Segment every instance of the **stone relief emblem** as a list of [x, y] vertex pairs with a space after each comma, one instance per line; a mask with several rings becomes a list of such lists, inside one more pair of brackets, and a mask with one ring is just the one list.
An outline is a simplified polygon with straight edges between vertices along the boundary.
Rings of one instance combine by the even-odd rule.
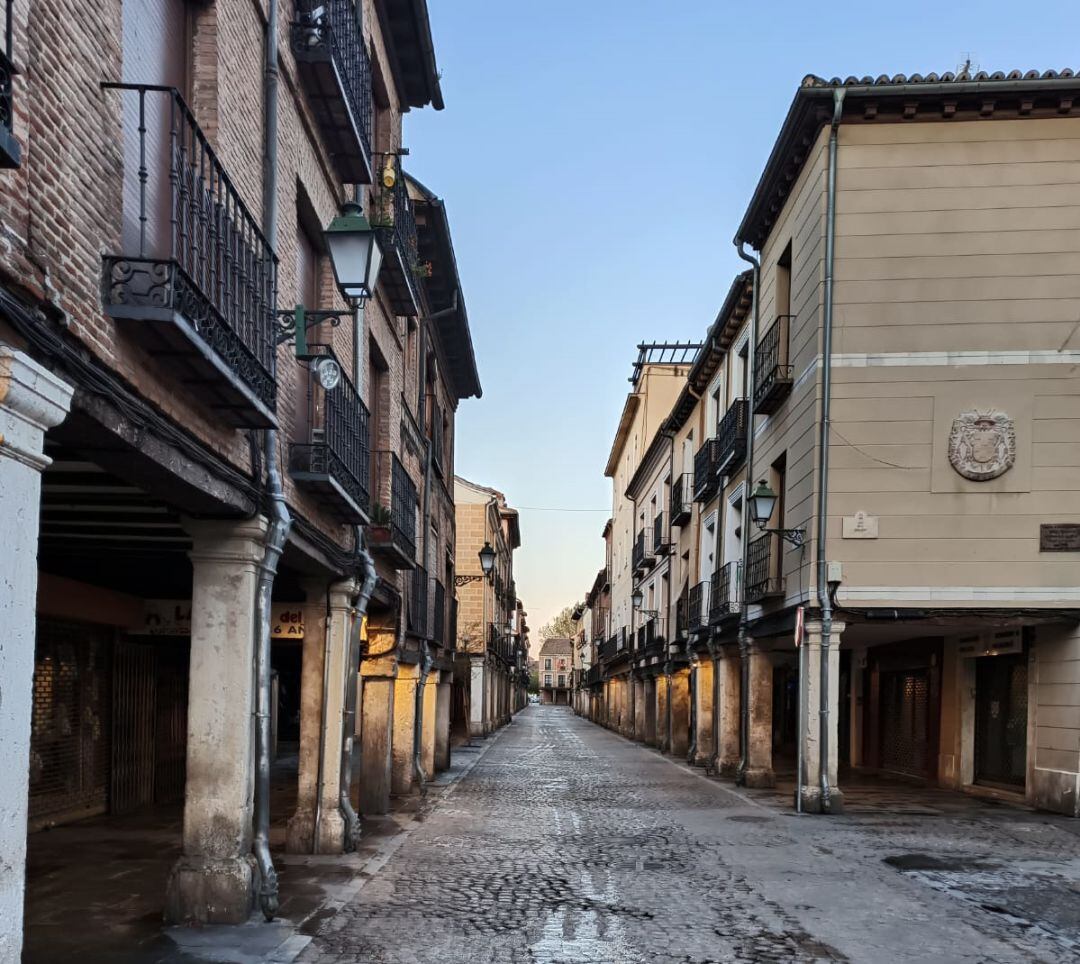
[[999, 477], [1014, 465], [1016, 454], [1016, 444], [1014, 422], [1006, 413], [995, 410], [983, 412], [972, 410], [960, 414], [953, 422], [949, 438], [948, 455], [951, 465], [964, 478], [975, 481], [986, 481]]

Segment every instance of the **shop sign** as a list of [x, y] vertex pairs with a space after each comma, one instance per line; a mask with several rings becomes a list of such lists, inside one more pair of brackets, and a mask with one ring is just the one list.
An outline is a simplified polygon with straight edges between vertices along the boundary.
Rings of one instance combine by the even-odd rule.
[[[144, 603], [143, 634], [155, 636], [191, 636], [191, 602], [186, 600], [148, 599]], [[304, 639], [303, 608], [294, 604], [275, 604], [271, 618], [271, 636], [276, 639]]]

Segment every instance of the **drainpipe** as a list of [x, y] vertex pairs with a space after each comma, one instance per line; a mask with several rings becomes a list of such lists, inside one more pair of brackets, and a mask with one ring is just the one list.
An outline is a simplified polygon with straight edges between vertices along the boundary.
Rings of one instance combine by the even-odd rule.
[[750, 408], [747, 424], [746, 451], [746, 480], [743, 499], [744, 509], [744, 518], [740, 583], [740, 616], [738, 640], [740, 659], [740, 761], [736, 783], [744, 784], [749, 758], [749, 662], [751, 641], [749, 632], [748, 605], [745, 590], [745, 578], [748, 567], [749, 539], [749, 525], [748, 500], [752, 484], [755, 434], [755, 420], [753, 412], [753, 387], [756, 375], [756, 351], [758, 336], [760, 304], [760, 260], [746, 252], [743, 241], [736, 240], [737, 252], [740, 258], [750, 264], [753, 270], [753, 296], [750, 334], [748, 404]]
[[[425, 637], [421, 643], [420, 675], [418, 681], [415, 698], [414, 740], [413, 745], [413, 768], [421, 795], [426, 794], [426, 783], [422, 766], [422, 741], [424, 692], [433, 662], [428, 641]], [[424, 527], [424, 561], [425, 579], [428, 575], [431, 555], [431, 494], [432, 444], [430, 438], [425, 437], [423, 508], [422, 518]], [[421, 373], [426, 365], [426, 359], [423, 359]], [[422, 321], [421, 334], [426, 326]], [[425, 633], [426, 631], [426, 611], [425, 613]], [[422, 343], [426, 343], [426, 337]]]
[[324, 696], [321, 702], [320, 714], [319, 747], [317, 775], [317, 788], [313, 829], [312, 850], [314, 854], [319, 854], [319, 830], [322, 818], [322, 803], [325, 780], [324, 748], [327, 723], [327, 701], [324, 695], [329, 692], [331, 671], [330, 650], [331, 631], [329, 622], [330, 612], [329, 593], [326, 593], [324, 612], [327, 618], [324, 630], [324, 674], [322, 691]]
[[834, 91], [834, 107], [828, 147], [828, 170], [822, 359], [822, 415], [819, 427], [819, 484], [816, 529], [817, 567], [816, 589], [821, 611], [822, 631], [820, 658], [820, 778], [821, 812], [828, 813], [830, 809], [830, 791], [828, 774], [829, 756], [829, 654], [832, 623], [832, 606], [827, 583], [826, 534], [828, 501], [833, 305], [838, 130], [841, 120], [845, 90], [837, 87]]
[[[255, 602], [256, 651], [255, 658], [256, 693], [256, 766], [253, 849], [260, 875], [259, 896], [262, 911], [267, 921], [273, 920], [279, 906], [277, 877], [269, 849], [271, 721], [271, 602], [277, 566], [291, 526], [291, 520], [285, 502], [278, 460], [277, 432], [272, 428], [265, 431], [264, 441], [267, 475], [267, 493], [270, 503], [270, 523], [264, 543], [264, 554], [259, 569]], [[276, 200], [277, 170], [277, 0], [270, 0], [266, 32], [264, 180], [264, 229], [272, 248], [276, 240], [277, 207]], [[276, 381], [276, 356], [272, 362]]]
[[344, 817], [346, 849], [356, 851], [361, 835], [360, 819], [351, 802], [353, 736], [355, 732], [357, 685], [361, 656], [361, 634], [363, 621], [367, 613], [369, 602], [377, 581], [375, 565], [365, 543], [362, 527], [356, 526], [356, 541], [363, 575], [360, 590], [355, 602], [350, 637], [347, 670], [344, 683], [345, 687], [339, 785], [340, 806]]

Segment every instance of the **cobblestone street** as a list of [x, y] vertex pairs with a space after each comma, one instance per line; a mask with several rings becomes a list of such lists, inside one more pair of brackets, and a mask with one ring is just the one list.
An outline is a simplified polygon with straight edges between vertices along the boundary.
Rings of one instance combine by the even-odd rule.
[[442, 797], [384, 868], [367, 883], [354, 901], [323, 923], [301, 960], [312, 962], [471, 962], [688, 962], [825, 960], [878, 961], [1060, 961], [1080, 955], [1080, 838], [1067, 820], [1003, 807], [939, 816], [886, 813], [826, 818], [800, 817], [755, 800], [555, 707], [530, 707], [496, 738], [471, 771]]

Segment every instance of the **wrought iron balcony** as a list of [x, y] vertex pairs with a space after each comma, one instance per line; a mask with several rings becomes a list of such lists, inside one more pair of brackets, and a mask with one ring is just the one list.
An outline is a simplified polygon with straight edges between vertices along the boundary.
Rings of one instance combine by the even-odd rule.
[[445, 477], [445, 434], [443, 422], [443, 413], [433, 399], [430, 408], [428, 436], [432, 446], [432, 460], [435, 471], [441, 477]]
[[753, 410], [755, 414], [770, 414], [776, 411], [787, 396], [791, 393], [793, 385], [793, 368], [789, 356], [789, 343], [791, 315], [780, 315], [762, 338], [755, 349], [754, 362], [755, 377], [753, 395]]
[[684, 595], [676, 601], [675, 608], [675, 634], [672, 642], [683, 642], [687, 640], [689, 636], [689, 595]]
[[768, 533], [751, 542], [748, 548], [747, 570], [744, 589], [747, 602], [754, 603], [783, 593], [783, 581], [779, 574], [780, 553], [783, 551], [781, 537], [775, 533]]
[[748, 409], [748, 401], [744, 399], [735, 399], [719, 423], [717, 431], [718, 458], [717, 471], [719, 475], [731, 475], [743, 462], [746, 452]]
[[652, 562], [652, 555], [648, 550], [648, 548], [645, 529], [638, 530], [633, 547], [632, 556], [632, 565], [635, 572], [642, 572], [647, 571]]
[[[309, 370], [310, 429], [309, 442], [291, 444], [289, 451], [289, 472], [298, 485], [315, 493], [326, 508], [345, 522], [365, 524], [369, 521], [370, 505], [369, 483], [370, 473], [369, 412], [349, 379], [345, 375], [334, 390], [323, 390]], [[328, 345], [310, 344], [309, 351], [313, 354], [334, 354]]]
[[719, 447], [716, 439], [707, 439], [695, 454], [694, 465], [694, 500], [703, 503], [710, 501], [717, 493], [719, 486], [719, 477], [717, 473], [717, 467], [719, 455]]
[[307, 94], [307, 99], [338, 176], [347, 184], [369, 184], [372, 180], [371, 144], [373, 108], [371, 68], [363, 37], [358, 3], [353, 0], [296, 0], [296, 17], [291, 30], [291, 45], [301, 83]]
[[122, 122], [125, 130], [121, 251], [103, 257], [102, 301], [105, 311], [152, 355], [159, 356], [173, 374], [230, 426], [254, 428], [275, 426], [274, 346], [277, 262], [273, 252], [185, 102], [174, 88], [148, 85], [104, 84], [105, 88], [120, 91]]
[[418, 566], [411, 572], [409, 587], [407, 622], [407, 629], [413, 635], [424, 639], [428, 638], [429, 623], [428, 616], [428, 585], [429, 579], [427, 571], [422, 566]]
[[16, 72], [12, 54], [12, 16], [13, 0], [5, 0], [5, 46], [0, 52], [0, 168], [8, 169], [20, 167], [21, 159], [21, 150], [20, 145], [13, 132], [13, 77]]
[[713, 573], [711, 578], [710, 597], [710, 622], [714, 625], [722, 625], [739, 615], [738, 584], [738, 575], [740, 564], [736, 562], [729, 562]]
[[647, 622], [644, 627], [644, 655], [650, 657], [663, 656], [666, 652], [666, 638], [663, 628], [663, 623], [661, 617], [654, 617]]
[[690, 520], [692, 516], [693, 494], [693, 473], [683, 473], [675, 479], [672, 489], [670, 516], [672, 526], [685, 526]]
[[445, 588], [442, 582], [435, 580], [434, 585], [434, 596], [433, 621], [431, 637], [434, 642], [441, 645], [445, 643], [445, 617], [446, 607]]
[[367, 529], [368, 543], [372, 552], [385, 559], [395, 569], [413, 569], [416, 565], [416, 533], [417, 489], [397, 455], [391, 452], [381, 451], [376, 453], [375, 485], [373, 494], [375, 502], [372, 507], [371, 522]]
[[[384, 259], [378, 283], [386, 295], [394, 313], [401, 316], [414, 317], [420, 314], [421, 298], [420, 288], [417, 228], [404, 174], [397, 155], [375, 155], [380, 166], [372, 194], [371, 224], [376, 228]], [[393, 175], [393, 186], [387, 189], [382, 182], [383, 171]]]
[[689, 632], [694, 633], [708, 626], [707, 609], [709, 582], [703, 581], [695, 585], [690, 589], [687, 622]]
[[599, 664], [590, 666], [585, 675], [585, 682], [587, 686], [592, 686], [597, 685], [602, 681], [601, 668]]
[[652, 543], [652, 553], [657, 559], [670, 553], [672, 543], [669, 529], [665, 524], [665, 516], [664, 512], [658, 512], [653, 520]]

